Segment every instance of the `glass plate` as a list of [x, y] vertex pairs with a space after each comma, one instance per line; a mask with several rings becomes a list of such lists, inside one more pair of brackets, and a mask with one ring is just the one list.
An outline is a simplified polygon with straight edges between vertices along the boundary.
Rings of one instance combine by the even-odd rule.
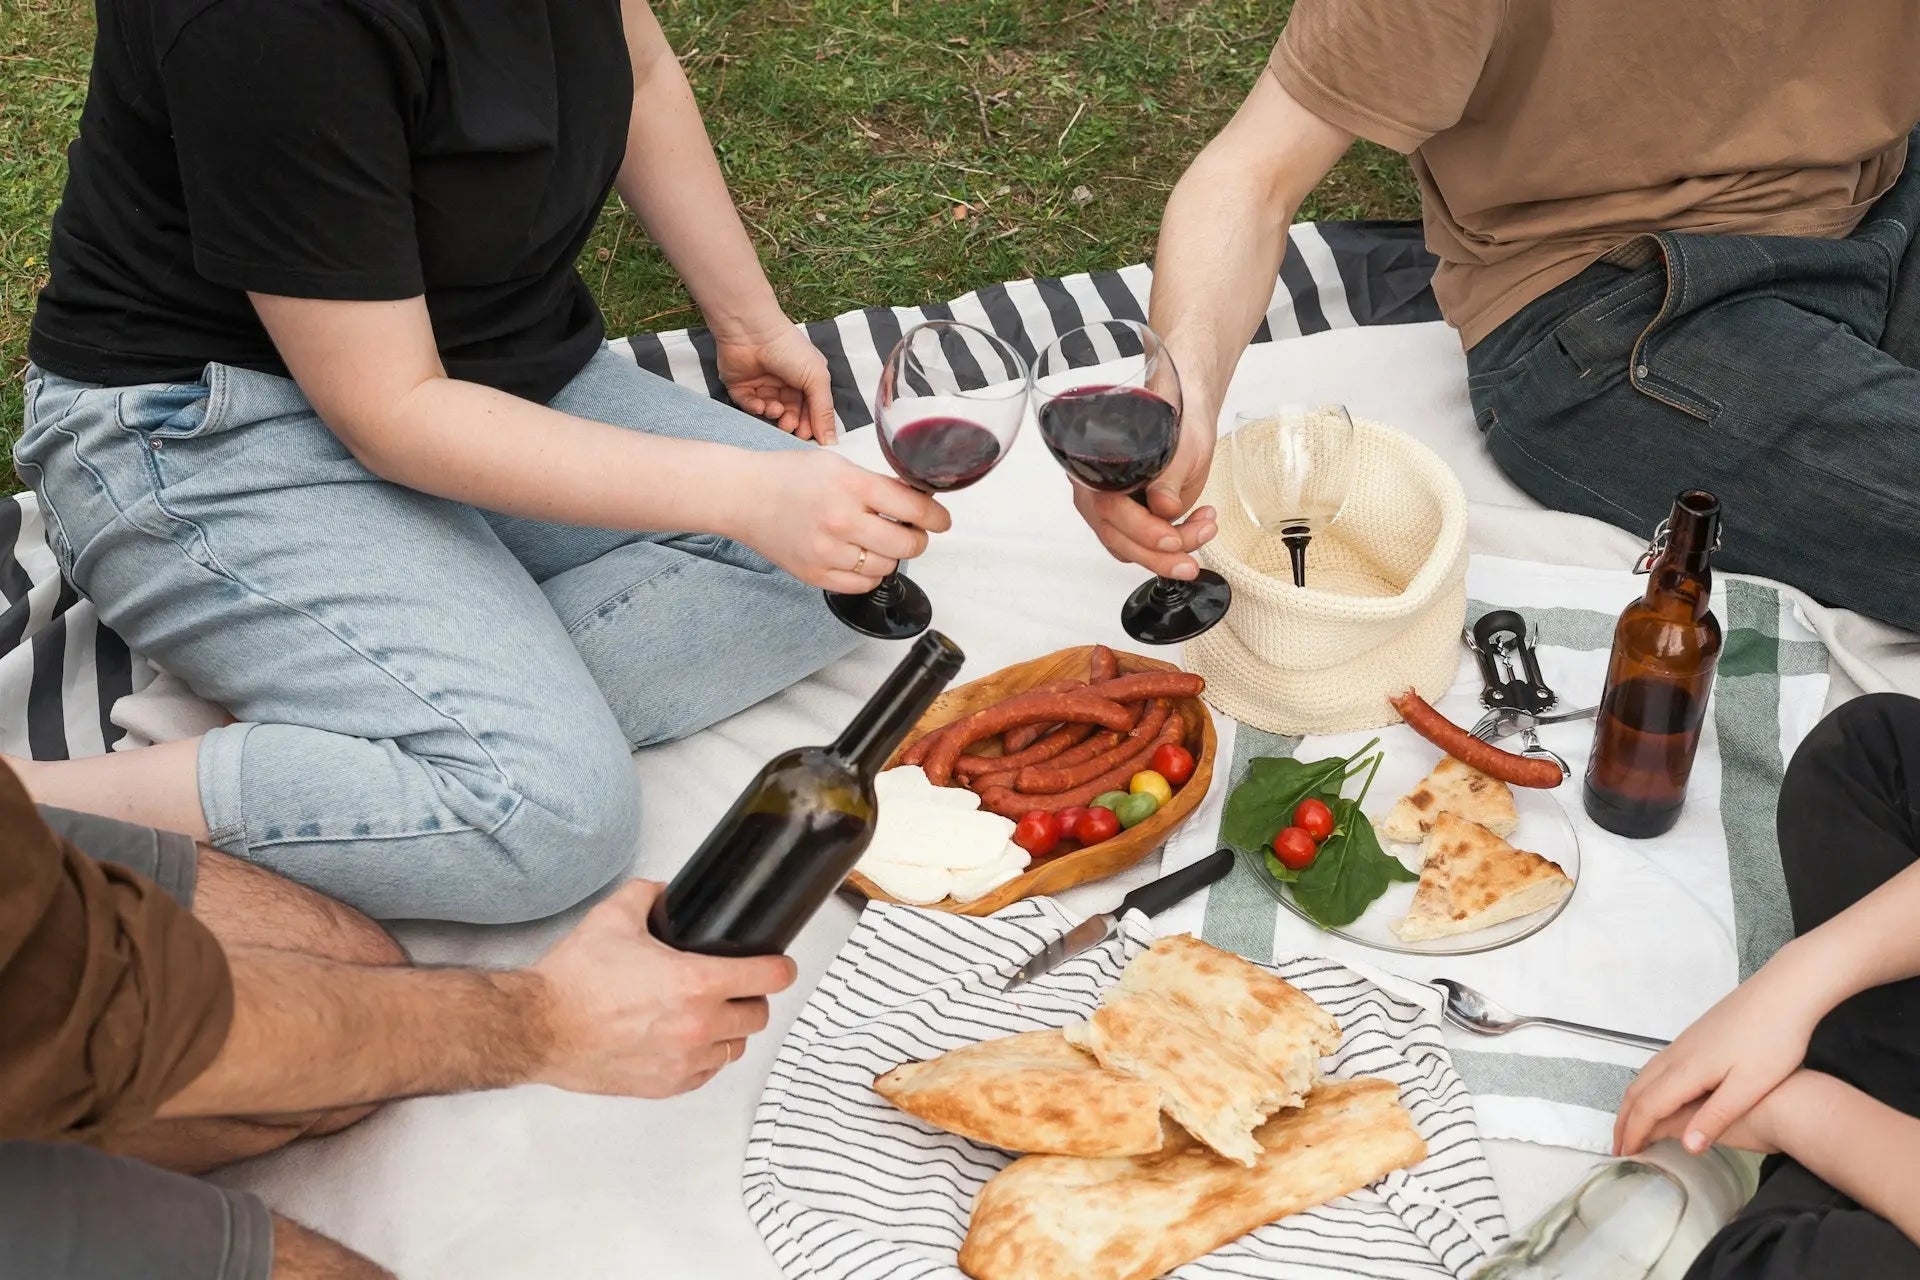
[[[1390, 928], [1409, 911], [1417, 884], [1395, 881], [1355, 922], [1326, 932], [1377, 950], [1416, 955], [1462, 955], [1491, 951], [1514, 944], [1548, 927], [1573, 901], [1580, 879], [1580, 850], [1575, 830], [1557, 796], [1578, 784], [1572, 778], [1554, 790], [1512, 787], [1519, 824], [1508, 842], [1556, 862], [1575, 884], [1558, 906], [1481, 930], [1419, 942], [1403, 942]], [[1383, 817], [1400, 797], [1410, 792], [1438, 762], [1423, 751], [1388, 752], [1363, 808], [1371, 821]], [[1262, 857], [1240, 850], [1241, 859], [1280, 904], [1307, 922], [1314, 923], [1294, 901], [1290, 887], [1267, 872]], [[1412, 870], [1418, 871], [1419, 846], [1397, 844], [1381, 839], [1382, 848], [1390, 856], [1397, 856]]]

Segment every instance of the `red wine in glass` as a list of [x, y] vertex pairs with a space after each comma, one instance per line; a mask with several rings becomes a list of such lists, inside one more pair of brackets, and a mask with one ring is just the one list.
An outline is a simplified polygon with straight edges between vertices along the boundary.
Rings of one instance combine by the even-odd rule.
[[1177, 446], [1179, 414], [1172, 404], [1145, 388], [1119, 387], [1098, 384], [1070, 389], [1044, 404], [1037, 417], [1043, 440], [1070, 476], [1090, 489], [1113, 492], [1139, 491], [1166, 469]]
[[[956, 321], [942, 320], [917, 325], [902, 336], [883, 365], [876, 404], [875, 427], [882, 453], [893, 470], [910, 486], [929, 494], [954, 491], [974, 484], [999, 463], [1015, 438], [1025, 414], [1029, 392], [1027, 363], [1014, 348], [986, 331]], [[884, 639], [908, 639], [925, 631], [931, 623], [932, 605], [924, 590], [897, 569], [866, 593], [824, 592], [829, 607], [844, 624], [863, 634]]]
[[[1142, 322], [1109, 319], [1064, 334], [1038, 356], [1031, 378], [1039, 428], [1046, 445], [1075, 483], [1096, 491], [1131, 494], [1135, 501], [1146, 506], [1145, 489], [1169, 466], [1178, 448], [1181, 407], [1180, 376], [1157, 334]], [[1122, 607], [1122, 625], [1133, 639], [1150, 644], [1179, 643], [1204, 633], [1224, 617], [1231, 602], [1231, 587], [1217, 572], [1202, 569], [1192, 581], [1158, 577], [1135, 590]], [[1084, 369], [1092, 362], [1110, 373], [1117, 364], [1131, 375], [1117, 380]]]
[[880, 436], [881, 451], [896, 472], [912, 486], [930, 494], [963, 489], [985, 476], [999, 460], [1003, 448], [993, 432], [978, 423], [947, 415], [916, 420], [898, 429], [890, 438], [884, 431]]

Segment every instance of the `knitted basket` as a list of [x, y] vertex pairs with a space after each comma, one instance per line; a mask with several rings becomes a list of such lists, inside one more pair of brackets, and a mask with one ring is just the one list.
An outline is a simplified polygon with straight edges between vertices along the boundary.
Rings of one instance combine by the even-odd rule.
[[1278, 536], [1255, 527], [1235, 493], [1232, 451], [1225, 440], [1216, 452], [1204, 498], [1219, 514], [1219, 534], [1197, 557], [1230, 581], [1234, 600], [1224, 622], [1185, 646], [1185, 665], [1207, 679], [1206, 700], [1234, 719], [1279, 734], [1333, 733], [1380, 726], [1398, 720], [1386, 699], [1411, 687], [1433, 701], [1449, 690], [1457, 670], [1466, 600], [1466, 498], [1457, 477], [1436, 453], [1413, 438], [1376, 422], [1355, 419], [1356, 466], [1349, 495], [1337, 521], [1314, 536], [1308, 552], [1307, 588], [1294, 587], [1286, 548]]

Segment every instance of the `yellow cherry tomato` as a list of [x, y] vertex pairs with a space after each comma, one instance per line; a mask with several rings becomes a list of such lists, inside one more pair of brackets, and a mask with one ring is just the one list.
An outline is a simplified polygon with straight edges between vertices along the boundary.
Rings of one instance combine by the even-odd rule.
[[1133, 775], [1129, 783], [1129, 791], [1133, 794], [1151, 794], [1159, 804], [1165, 805], [1171, 798], [1172, 789], [1166, 778], [1159, 773], [1151, 770], [1145, 770]]

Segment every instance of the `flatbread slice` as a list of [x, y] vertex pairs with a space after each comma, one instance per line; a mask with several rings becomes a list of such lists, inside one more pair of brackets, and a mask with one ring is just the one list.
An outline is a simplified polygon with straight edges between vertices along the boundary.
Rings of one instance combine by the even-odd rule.
[[1443, 811], [1423, 845], [1423, 867], [1409, 915], [1392, 927], [1403, 941], [1419, 941], [1480, 930], [1558, 905], [1573, 888], [1573, 882], [1558, 865], [1535, 853], [1518, 849], [1483, 827]]
[[1319, 1059], [1339, 1045], [1339, 1024], [1307, 995], [1250, 962], [1187, 935], [1162, 939], [1131, 962], [1090, 1020], [1065, 1028], [1068, 1041], [1090, 1051], [1104, 1067], [1155, 1085], [1170, 1116], [1213, 1150], [1245, 1166], [1260, 1157], [1252, 1132], [1278, 1109], [1298, 1106], [1319, 1076]]
[[1396, 803], [1392, 810], [1375, 825], [1383, 839], [1406, 844], [1419, 844], [1426, 838], [1439, 814], [1445, 811], [1477, 824], [1502, 837], [1510, 836], [1519, 824], [1513, 796], [1508, 785], [1448, 755], [1414, 789]]
[[1011, 1151], [1083, 1156], [1121, 1156], [1154, 1152], [1162, 1148], [1161, 1098], [1155, 1086], [1102, 1069], [1091, 1056], [1070, 1045], [1058, 1029], [1012, 1035], [967, 1046], [925, 1062], [903, 1064], [879, 1077], [874, 1088], [897, 1107], [942, 1130]]
[[1390, 1080], [1367, 1078], [1321, 1084], [1298, 1110], [1287, 1111], [1258, 1128], [1259, 1157], [1250, 1168], [1222, 1161], [1192, 1139], [1175, 1133], [1161, 1153], [1101, 1161], [1032, 1155], [1018, 1160], [991, 1179], [979, 1194], [957, 1263], [973, 1280], [1152, 1280], [1265, 1224], [1324, 1204], [1426, 1159], [1426, 1147]]

